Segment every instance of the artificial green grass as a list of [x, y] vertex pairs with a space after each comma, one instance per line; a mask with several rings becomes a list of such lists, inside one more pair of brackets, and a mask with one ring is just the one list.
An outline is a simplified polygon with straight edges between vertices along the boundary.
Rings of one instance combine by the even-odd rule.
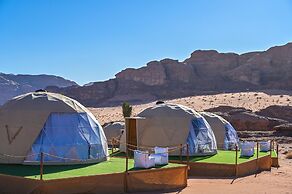
[[272, 158], [276, 158], [277, 156], [277, 152], [276, 151], [272, 151], [272, 155], [271, 156]]
[[[214, 163], [223, 164], [235, 164], [235, 159], [236, 153], [235, 151], [217, 150], [218, 153], [214, 155], [210, 156], [193, 156], [189, 158], [189, 161], [192, 162]], [[238, 152], [238, 163], [242, 163], [247, 162], [251, 160], [256, 159], [256, 149], [255, 152], [254, 156], [250, 157], [240, 157], [240, 152]], [[261, 157], [266, 156], [270, 154], [270, 152], [259, 152], [259, 157]], [[180, 160], [180, 157], [178, 156], [170, 156], [169, 159], [172, 160]], [[183, 156], [181, 160], [186, 161], [187, 159], [187, 157]], [[274, 152], [272, 152], [272, 158], [274, 154], [275, 156], [276, 158], [276, 153]]]
[[[43, 179], [46, 180], [66, 178], [75, 177], [87, 176], [96, 175], [116, 173], [120, 173], [125, 171], [126, 166], [126, 162], [125, 158], [110, 158], [110, 160], [96, 164], [72, 165], [52, 165], [44, 166], [44, 170]], [[17, 176], [34, 179], [40, 179], [40, 166], [22, 165], [4, 164], [0, 164], [0, 174], [3, 174]], [[183, 166], [178, 164], [171, 164], [167, 164], [169, 165], [154, 167], [157, 168], [168, 168], [172, 167]], [[140, 169], [134, 169], [134, 161], [131, 159], [129, 159], [129, 170], [142, 170]]]
[[[209, 156], [191, 156], [189, 161], [192, 162], [203, 162], [210, 163], [229, 164], [235, 164], [235, 157], [236, 153], [235, 151], [225, 150], [217, 150], [217, 154]], [[254, 156], [250, 157], [240, 157], [240, 150], [238, 153], [238, 163], [242, 163], [247, 162], [251, 160], [256, 159], [256, 149], [255, 152]], [[125, 157], [125, 153], [119, 152], [114, 152], [113, 155], [117, 157]], [[179, 161], [180, 160], [180, 156], [169, 156], [169, 160]], [[270, 154], [270, 152], [259, 152], [259, 157], [262, 157]], [[277, 155], [275, 151], [272, 151], [272, 157], [277, 157]], [[187, 157], [183, 155], [182, 159], [183, 161], [187, 161]]]

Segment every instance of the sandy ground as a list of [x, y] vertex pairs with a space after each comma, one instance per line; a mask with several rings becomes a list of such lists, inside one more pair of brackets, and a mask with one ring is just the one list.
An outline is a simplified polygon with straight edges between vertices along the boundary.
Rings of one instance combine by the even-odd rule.
[[247, 194], [266, 194], [270, 193], [277, 194], [292, 194], [292, 160], [285, 160], [280, 160], [281, 167], [279, 169], [273, 168], [271, 172], [263, 172], [259, 174], [241, 178], [235, 179], [233, 183], [231, 179], [206, 179], [190, 178], [188, 181], [188, 187], [179, 192], [174, 192], [185, 194], [189, 193], [212, 194]]
[[[277, 169], [278, 168], [272, 168], [271, 172], [269, 171], [263, 172], [258, 174], [240, 178], [234, 180], [232, 179], [222, 179], [202, 178], [192, 177], [188, 179], [188, 186], [182, 190], [174, 192], [168, 192], [175, 194], [238, 194], [292, 194], [292, 160], [285, 159], [285, 155], [281, 154], [280, 159], [280, 163], [281, 167]], [[292, 144], [287, 144], [283, 147], [288, 148], [292, 148]], [[156, 192], [157, 194], [162, 192]]]
[[[205, 95], [189, 97], [177, 99], [169, 100], [167, 102], [180, 104], [185, 105], [195, 110], [200, 111], [210, 108], [227, 105], [225, 106], [243, 107], [247, 109], [254, 111], [260, 110], [272, 105], [279, 105], [288, 106], [286, 105], [292, 106], [292, 95], [273, 94], [275, 95], [260, 92], [243, 92], [239, 93], [226, 93], [214, 95]], [[122, 111], [121, 107], [107, 107], [103, 108], [89, 108], [97, 118], [101, 124], [107, 123], [113, 121], [119, 121], [123, 120]], [[138, 105], [133, 106], [133, 116], [134, 116], [146, 108], [151, 106], [156, 103], [154, 102], [150, 103]]]

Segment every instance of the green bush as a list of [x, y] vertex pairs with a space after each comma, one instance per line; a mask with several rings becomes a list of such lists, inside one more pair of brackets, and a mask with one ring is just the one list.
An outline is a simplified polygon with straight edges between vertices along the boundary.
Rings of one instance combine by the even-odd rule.
[[130, 117], [132, 114], [132, 107], [128, 102], [124, 102], [122, 106], [123, 116], [126, 117]]

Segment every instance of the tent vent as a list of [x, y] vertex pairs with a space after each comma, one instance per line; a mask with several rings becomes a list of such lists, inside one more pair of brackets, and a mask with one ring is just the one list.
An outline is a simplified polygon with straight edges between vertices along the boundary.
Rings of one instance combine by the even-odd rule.
[[36, 93], [39, 92], [48, 92], [46, 91], [48, 90], [40, 89], [35, 91]]

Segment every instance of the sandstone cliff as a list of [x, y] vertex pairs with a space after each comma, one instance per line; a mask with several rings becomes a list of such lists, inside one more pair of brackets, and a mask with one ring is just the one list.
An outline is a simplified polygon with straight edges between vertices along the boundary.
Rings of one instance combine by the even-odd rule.
[[128, 68], [116, 74], [116, 78], [107, 81], [94, 83], [85, 86], [64, 88], [52, 87], [48, 88], [49, 90], [63, 93], [77, 99], [87, 106], [99, 106], [118, 105], [124, 101], [128, 101], [132, 103], [141, 103], [147, 101], [152, 101], [158, 99], [174, 98], [204, 93], [228, 91], [239, 91], [269, 89], [273, 89], [292, 90], [292, 42], [282, 46], [272, 47], [266, 51], [245, 53], [240, 55], [235, 53], [220, 53], [214, 50], [198, 50], [193, 52], [189, 58], [182, 61], [168, 59], [164, 59], [160, 61], [153, 61], [138, 69]]

